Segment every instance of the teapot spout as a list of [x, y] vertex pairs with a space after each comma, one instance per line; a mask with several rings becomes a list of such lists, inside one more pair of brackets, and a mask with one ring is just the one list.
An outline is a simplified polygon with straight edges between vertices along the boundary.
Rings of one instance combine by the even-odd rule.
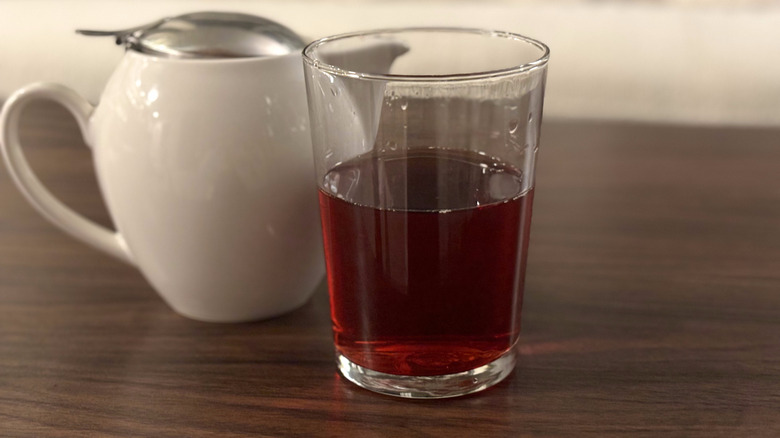
[[[338, 144], [340, 154], [331, 155], [325, 162], [315, 163], [318, 175], [323, 174], [329, 167], [374, 149], [379, 131], [385, 93], [390, 77], [383, 76], [390, 74], [394, 63], [411, 49], [401, 41], [389, 38], [378, 38], [372, 40], [353, 43], [314, 46], [313, 51], [304, 54], [311, 62], [304, 62], [310, 108], [312, 136], [327, 138], [327, 142], [313, 144], [315, 149]], [[365, 81], [359, 78], [376, 75], [376, 80]], [[311, 111], [313, 107], [329, 109], [326, 111]]]
[[395, 60], [402, 55], [409, 51], [409, 47], [405, 44], [399, 41], [382, 39], [369, 44], [364, 44], [357, 47], [345, 47], [330, 51], [323, 51], [320, 58], [326, 63], [348, 72], [358, 72], [364, 74], [372, 74], [383, 75], [388, 74]]

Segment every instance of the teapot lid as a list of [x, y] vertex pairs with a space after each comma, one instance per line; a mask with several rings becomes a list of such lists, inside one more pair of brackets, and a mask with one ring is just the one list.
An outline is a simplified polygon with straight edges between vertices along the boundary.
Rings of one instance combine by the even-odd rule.
[[199, 12], [164, 18], [148, 24], [124, 30], [112, 31], [76, 30], [77, 33], [90, 36], [115, 36], [117, 44], [124, 45], [129, 49], [161, 57], [182, 58], [227, 58], [279, 56], [299, 51], [306, 45], [301, 37], [290, 29], [274, 21], [248, 14], [219, 12]]

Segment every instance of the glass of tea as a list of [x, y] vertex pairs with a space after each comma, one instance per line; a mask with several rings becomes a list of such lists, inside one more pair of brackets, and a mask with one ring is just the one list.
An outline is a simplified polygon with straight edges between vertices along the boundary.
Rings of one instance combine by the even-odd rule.
[[458, 396], [486, 389], [504, 379], [514, 369], [519, 335], [540, 128], [549, 49], [542, 43], [515, 33], [456, 28], [408, 28], [355, 33], [319, 39], [304, 49], [304, 66], [323, 233], [337, 365], [344, 377], [360, 386], [381, 393], [410, 398], [438, 398]]

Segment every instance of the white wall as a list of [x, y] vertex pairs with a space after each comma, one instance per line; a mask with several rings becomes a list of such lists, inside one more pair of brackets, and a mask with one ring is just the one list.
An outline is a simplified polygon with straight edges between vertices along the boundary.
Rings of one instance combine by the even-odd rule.
[[123, 51], [110, 40], [75, 36], [75, 28], [115, 29], [137, 25], [168, 15], [204, 10], [240, 11], [265, 16], [285, 24], [312, 39], [334, 33], [371, 28], [418, 25], [450, 25], [491, 28], [519, 32], [545, 41], [552, 49], [545, 113], [546, 118], [610, 118], [687, 123], [716, 123], [758, 125], [780, 125], [780, 1], [688, 1], [464, 0], [349, 0], [337, 1], [315, 0], [187, 0], [133, 1], [125, 0], [0, 0], [0, 101], [13, 90], [29, 82], [44, 80], [66, 83], [95, 101]]

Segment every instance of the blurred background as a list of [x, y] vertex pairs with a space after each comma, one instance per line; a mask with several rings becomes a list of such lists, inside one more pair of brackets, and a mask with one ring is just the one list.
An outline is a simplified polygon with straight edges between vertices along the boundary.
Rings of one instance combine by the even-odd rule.
[[521, 33], [545, 41], [552, 49], [545, 106], [545, 118], [610, 119], [688, 124], [751, 125], [780, 125], [780, 1], [756, 0], [401, 0], [187, 0], [0, 0], [0, 101], [21, 86], [34, 81], [56, 81], [73, 87], [94, 103], [124, 51], [109, 38], [90, 38], [76, 35], [73, 29], [120, 29], [187, 12], [214, 10], [252, 13], [281, 22], [310, 39], [343, 32], [385, 27], [432, 25], [480, 27]]

